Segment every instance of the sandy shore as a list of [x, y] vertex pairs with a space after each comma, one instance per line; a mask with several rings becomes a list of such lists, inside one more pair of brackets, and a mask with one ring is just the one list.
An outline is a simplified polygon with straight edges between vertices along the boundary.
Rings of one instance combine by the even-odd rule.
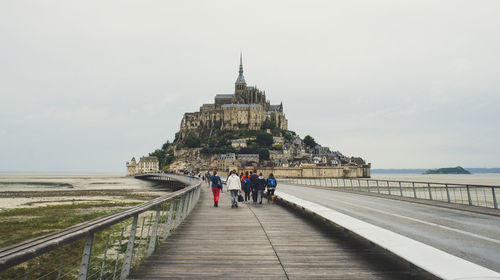
[[123, 190], [111, 189], [109, 190], [78, 190], [56, 191], [14, 191], [0, 192], [0, 210], [16, 208], [36, 207], [59, 204], [66, 204], [78, 202], [107, 202], [111, 201], [124, 202], [138, 202], [147, 201], [166, 194], [169, 192], [159, 191], [149, 191], [136, 189], [130, 190]]

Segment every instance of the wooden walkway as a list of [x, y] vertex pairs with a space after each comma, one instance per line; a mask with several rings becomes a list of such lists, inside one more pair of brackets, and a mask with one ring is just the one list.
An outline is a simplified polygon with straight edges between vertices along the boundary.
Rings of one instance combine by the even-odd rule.
[[129, 279], [309, 279], [416, 279], [410, 277], [408, 265], [393, 259], [377, 250], [371, 250], [364, 245], [344, 237], [342, 233], [314, 223], [286, 208], [276, 204], [267, 204], [265, 200], [262, 205], [240, 204], [239, 208], [231, 209], [229, 193], [223, 192], [218, 208], [213, 207], [212, 196], [209, 188], [204, 185], [199, 203], [191, 214], [170, 238], [142, 265], [131, 274]]

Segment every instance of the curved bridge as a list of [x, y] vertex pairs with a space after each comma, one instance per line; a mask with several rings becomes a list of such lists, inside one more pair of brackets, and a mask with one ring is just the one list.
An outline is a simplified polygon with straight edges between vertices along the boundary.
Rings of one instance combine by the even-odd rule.
[[[426, 204], [390, 199], [379, 193], [368, 195], [359, 193], [363, 188], [343, 188], [330, 186], [321, 179], [304, 182], [280, 180], [275, 204], [264, 199], [264, 204], [240, 203], [238, 208], [231, 208], [228, 193], [222, 193], [219, 208], [213, 208], [211, 189], [198, 179], [168, 174], [144, 174], [138, 178], [177, 184], [184, 184], [185, 188], [168, 195], [121, 212], [75, 226], [62, 232], [35, 239], [0, 251], [0, 279], [5, 275], [16, 275], [18, 279], [177, 279], [181, 278], [220, 279], [264, 278], [269, 279], [459, 279], [500, 279], [500, 241], [497, 236], [500, 231], [500, 213], [496, 207], [488, 208], [482, 215], [477, 208], [464, 210], [444, 208], [440, 205]], [[83, 253], [76, 259], [70, 259], [64, 252], [77, 245]], [[404, 194], [400, 184], [395, 183], [393, 193]], [[450, 239], [457, 245], [463, 244], [463, 248], [451, 247]], [[426, 215], [434, 219], [425, 220]], [[376, 181], [378, 188], [383, 184]], [[497, 206], [496, 199], [491, 205]], [[472, 224], [477, 228], [466, 227]]]

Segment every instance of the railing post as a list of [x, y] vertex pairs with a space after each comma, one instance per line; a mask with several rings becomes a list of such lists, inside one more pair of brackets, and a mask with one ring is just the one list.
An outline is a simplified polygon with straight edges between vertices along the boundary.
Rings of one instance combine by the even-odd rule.
[[386, 181], [388, 190], [388, 194], [391, 195], [392, 195], [391, 192], [390, 188], [390, 184], [389, 181]]
[[174, 206], [174, 202], [175, 201], [171, 200], [170, 208], [168, 218], [166, 222], [165, 223], [163, 233], [163, 240], [165, 240], [169, 236], [171, 229], [173, 214]]
[[184, 204], [185, 197], [182, 197], [180, 200], [179, 204], [177, 205], [176, 218], [175, 228], [177, 228], [180, 224], [182, 221], [182, 215]]
[[415, 182], [412, 182], [412, 185], [414, 194], [414, 198], [417, 198], [417, 195], [415, 187]]
[[[151, 228], [152, 218], [153, 214], [151, 213], [148, 225], [148, 230], [146, 236], [146, 242], [143, 243], [147, 243], [147, 238], [149, 237], [151, 242], [150, 234], [151, 232]], [[138, 255], [140, 255], [142, 250], [139, 249], [138, 251]], [[147, 248], [146, 249], [146, 253], [147, 251], [149, 247]], [[145, 246], [148, 244], [143, 245]], [[139, 257], [138, 259], [140, 260]]]
[[190, 201], [188, 215], [192, 210], [194, 205], [195, 197], [195, 190], [192, 190], [190, 194]]
[[449, 192], [449, 187], [447, 183], [445, 186], [447, 197], [448, 204], [449, 203], [451, 203], [450, 193]]
[[57, 278], [57, 280], [61, 279], [62, 277], [64, 265], [64, 256], [61, 256], [61, 258], [59, 270]]
[[372, 192], [370, 190], [370, 181], [368, 180], [366, 180], [367, 184], [367, 188], [368, 192]]
[[355, 180], [357, 181], [360, 192], [362, 192], [361, 182], [360, 179]]
[[157, 208], [154, 226], [153, 229], [150, 240], [147, 252], [146, 253], [146, 257], [148, 257], [152, 254], [155, 249], [156, 245], [156, 240], [158, 228], [161, 212], [161, 205], [158, 205]]
[[[141, 239], [141, 240], [138, 241], [137, 252], [135, 255], [135, 262], [137, 262], [139, 260], [141, 247], [142, 247], [142, 239], [144, 229], [145, 221], [146, 221], [146, 217], [143, 217], [141, 229], [140, 234], [139, 233], [138, 239]], [[134, 259], [133, 257], [132, 260]]]
[[80, 267], [80, 271], [78, 276], [78, 280], [86, 280], [88, 275], [88, 271], [90, 263], [93, 242], [94, 232], [89, 232], [85, 245], [82, 257], [82, 259]]
[[495, 188], [496, 187], [492, 186], [492, 196], [495, 210], [496, 209], [498, 209], [498, 203], [496, 197]]
[[129, 274], [132, 262], [132, 260], [134, 249], [134, 245], [138, 219], [138, 214], [136, 214], [133, 219], [133, 221], [131, 227], [130, 234], [124, 259], [122, 267], [120, 279], [122, 280], [126, 279]]
[[187, 206], [185, 218], [189, 215], [190, 212], [192, 207], [193, 197], [193, 191], [190, 191], [188, 194], [188, 204]]
[[430, 186], [430, 183], [427, 183], [428, 187], [429, 196], [430, 200], [433, 200], [432, 194]]
[[116, 250], [116, 257], [114, 269], [113, 274], [113, 278], [111, 279], [115, 280], [116, 278], [116, 274], [118, 266], [119, 258], [119, 254], [121, 248], [123, 237], [124, 232], [124, 228], [121, 229], [121, 234], [119, 242], [119, 247], [120, 249]]
[[191, 210], [193, 202], [193, 191], [190, 191], [188, 194], [188, 202], [186, 211], [186, 215], [183, 217], [186, 218], [188, 216]]
[[183, 213], [182, 218], [183, 216], [182, 222], [187, 217], [188, 213], [189, 206], [190, 202], [190, 193], [186, 193], [188, 194], [185, 194], [185, 204], [183, 209]]
[[105, 266], [106, 262], [107, 251], [108, 249], [110, 239], [110, 235], [108, 234], [105, 247], [105, 250], [103, 254], [103, 261], [102, 263], [100, 275], [99, 279], [102, 280]]
[[185, 200], [184, 205], [182, 209], [182, 221], [184, 220], [187, 215], [187, 210], [189, 207], [189, 193], [185, 193], [187, 194], [184, 194], [184, 198]]
[[380, 194], [379, 183], [378, 179], [376, 182], [376, 185], [378, 194]]
[[400, 196], [403, 197], [403, 193], [402, 188], [401, 181], [399, 181]]
[[468, 201], [469, 205], [472, 205], [472, 201], [470, 191], [470, 186], [468, 185], [466, 185], [467, 193], [468, 197]]

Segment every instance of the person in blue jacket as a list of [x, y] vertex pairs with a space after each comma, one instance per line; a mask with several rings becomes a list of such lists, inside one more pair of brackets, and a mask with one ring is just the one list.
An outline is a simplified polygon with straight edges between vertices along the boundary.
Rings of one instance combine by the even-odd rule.
[[244, 176], [246, 176], [242, 182], [242, 190], [244, 191], [245, 199], [244, 197], [245, 202], [248, 202], [250, 199], [251, 188], [251, 184], [249, 174], [248, 170]]
[[277, 184], [276, 178], [274, 177], [273, 173], [270, 173], [268, 178], [266, 182], [267, 190], [267, 194], [268, 204], [272, 199], [274, 202], [274, 194]]

